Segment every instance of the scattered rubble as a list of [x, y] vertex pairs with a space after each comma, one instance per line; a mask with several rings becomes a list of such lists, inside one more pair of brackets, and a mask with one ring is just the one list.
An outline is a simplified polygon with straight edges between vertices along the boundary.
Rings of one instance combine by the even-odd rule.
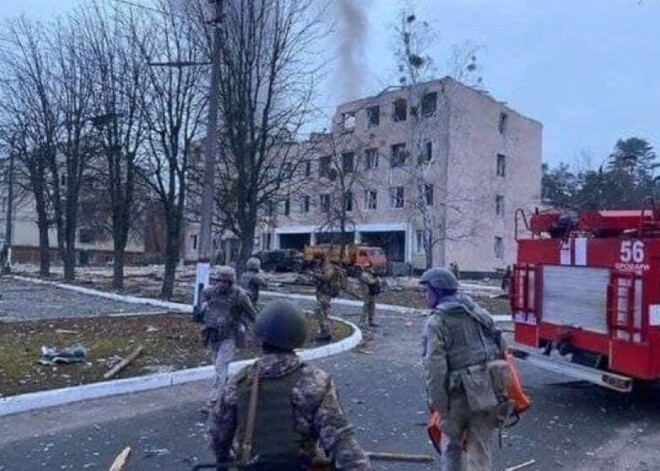
[[88, 353], [86, 348], [79, 344], [77, 344], [70, 347], [60, 350], [50, 346], [41, 346], [41, 356], [36, 362], [42, 365], [67, 364], [85, 362]]

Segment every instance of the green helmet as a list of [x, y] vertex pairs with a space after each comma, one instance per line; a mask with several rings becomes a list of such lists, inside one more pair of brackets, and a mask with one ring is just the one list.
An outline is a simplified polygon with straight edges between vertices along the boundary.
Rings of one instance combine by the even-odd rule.
[[262, 342], [284, 349], [293, 349], [302, 347], [305, 342], [307, 332], [305, 318], [303, 314], [299, 308], [289, 301], [285, 300], [275, 300], [266, 304], [257, 317], [254, 328], [256, 337]]
[[437, 290], [456, 290], [460, 287], [454, 274], [449, 270], [443, 267], [436, 267], [426, 270], [421, 277], [419, 283], [428, 285]]
[[216, 280], [225, 280], [231, 283], [235, 283], [236, 279], [236, 273], [234, 268], [229, 266], [221, 266], [217, 268], [216, 275]]
[[251, 271], [259, 271], [261, 263], [259, 258], [255, 257], [252, 257], [246, 261], [246, 268]]

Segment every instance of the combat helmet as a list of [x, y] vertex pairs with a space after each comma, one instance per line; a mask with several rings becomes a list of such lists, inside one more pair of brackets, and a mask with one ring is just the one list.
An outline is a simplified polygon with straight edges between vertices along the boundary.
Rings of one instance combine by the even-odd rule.
[[250, 271], [258, 272], [259, 271], [261, 266], [261, 262], [259, 258], [255, 257], [252, 257], [247, 260], [246, 264], [246, 268]]
[[221, 266], [217, 268], [216, 273], [216, 280], [223, 280], [228, 281], [233, 284], [236, 280], [236, 273], [234, 268], [230, 266]]
[[254, 328], [255, 335], [262, 342], [284, 349], [292, 350], [303, 346], [306, 339], [306, 324], [304, 316], [300, 309], [288, 300], [273, 300], [265, 305], [257, 317]]
[[436, 290], [441, 291], [445, 290], [454, 291], [459, 288], [459, 284], [454, 274], [449, 269], [442, 267], [437, 267], [426, 270], [421, 277], [419, 283], [421, 284], [425, 284]]

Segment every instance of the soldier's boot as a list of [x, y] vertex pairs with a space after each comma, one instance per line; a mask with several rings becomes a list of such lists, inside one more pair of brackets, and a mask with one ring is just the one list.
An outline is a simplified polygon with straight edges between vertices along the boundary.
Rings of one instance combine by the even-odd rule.
[[481, 413], [473, 416], [469, 419], [466, 440], [466, 461], [467, 469], [478, 471], [490, 471], [492, 468], [491, 453], [491, 445], [494, 433], [496, 429], [497, 420], [494, 413]]

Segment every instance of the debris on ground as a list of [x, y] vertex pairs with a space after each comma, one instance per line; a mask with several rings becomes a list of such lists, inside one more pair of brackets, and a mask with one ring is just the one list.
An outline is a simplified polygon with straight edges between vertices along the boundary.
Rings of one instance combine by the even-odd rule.
[[87, 356], [87, 349], [79, 344], [77, 344], [70, 347], [60, 350], [50, 346], [41, 346], [41, 356], [36, 362], [42, 365], [52, 365], [60, 363], [65, 364], [84, 362]]
[[122, 471], [125, 465], [129, 455], [131, 451], [131, 447], [126, 447], [116, 458], [111, 466], [110, 471]]
[[536, 463], [536, 459], [533, 459], [528, 461], [512, 467], [507, 468], [506, 471], [517, 471], [532, 465]]
[[152, 448], [148, 448], [144, 450], [143, 455], [147, 458], [161, 456], [169, 454], [171, 452], [166, 448], [158, 449]]
[[109, 371], [103, 375], [103, 379], [110, 379], [131, 363], [134, 359], [135, 360], [144, 349], [144, 345], [140, 345], [129, 355]]

